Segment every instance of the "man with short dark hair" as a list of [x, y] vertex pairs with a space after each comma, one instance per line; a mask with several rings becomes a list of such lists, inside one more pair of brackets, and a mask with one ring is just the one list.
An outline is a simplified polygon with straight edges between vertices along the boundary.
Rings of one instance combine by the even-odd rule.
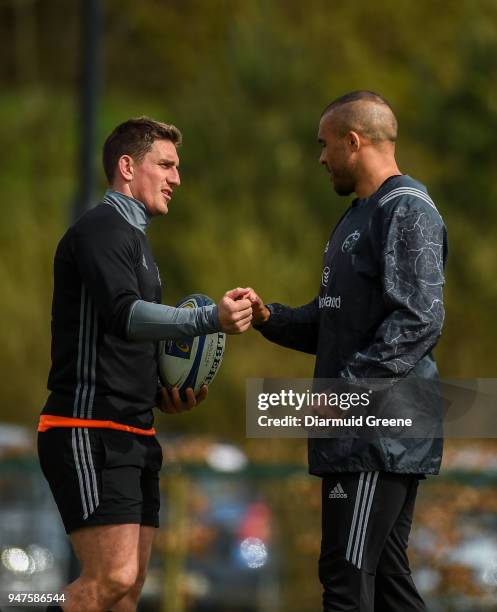
[[[437, 380], [438, 372], [431, 352], [440, 337], [444, 317], [443, 290], [447, 247], [445, 226], [424, 185], [400, 172], [394, 157], [398, 123], [389, 104], [380, 95], [367, 91], [356, 91], [338, 98], [326, 107], [319, 122], [318, 141], [322, 148], [320, 158], [338, 195], [357, 195], [336, 226], [324, 248], [320, 293], [309, 303], [298, 308], [265, 303], [252, 289], [247, 294], [253, 305], [253, 324], [266, 338], [281, 345], [316, 355], [314, 379], [335, 379], [336, 385], [359, 385], [364, 379], [380, 379], [394, 386], [402, 379]], [[324, 612], [420, 612], [427, 610], [412, 580], [406, 551], [419, 479], [439, 471], [442, 455], [442, 440], [436, 437], [416, 439], [348, 436], [308, 438], [310, 473], [322, 477], [322, 545], [318, 571], [323, 587], [323, 608]]]
[[158, 385], [157, 342], [163, 339], [179, 339], [222, 331], [236, 335], [249, 328], [252, 315], [250, 302], [240, 297], [242, 289], [228, 291], [217, 305], [188, 309], [163, 306], [160, 276], [145, 232], [152, 217], [167, 214], [173, 191], [180, 185], [178, 147], [182, 140], [178, 128], [143, 117], [126, 121], [113, 131], [104, 145], [103, 163], [110, 187], [101, 204], [81, 216], [62, 238], [55, 253], [52, 316], [52, 365], [47, 386], [51, 392], [40, 417], [38, 444], [40, 461], [82, 569], [80, 577], [65, 589], [66, 601], [61, 609], [70, 612], [134, 612], [144, 582], [154, 533], [159, 521], [159, 474], [163, 456], [153, 428], [153, 406], [170, 413], [188, 410], [205, 399], [208, 387], [204, 386], [196, 398], [190, 387], [182, 400], [176, 387], [170, 391]]

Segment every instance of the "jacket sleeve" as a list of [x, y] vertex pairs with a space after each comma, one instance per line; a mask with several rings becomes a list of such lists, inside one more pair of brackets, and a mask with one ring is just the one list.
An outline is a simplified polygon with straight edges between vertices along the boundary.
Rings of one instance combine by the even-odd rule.
[[218, 309], [216, 305], [211, 305], [194, 308], [178, 308], [139, 300], [133, 304], [129, 310], [127, 338], [131, 340], [152, 340], [150, 341], [185, 339], [201, 335], [209, 334], [221, 331], [218, 315]]
[[135, 267], [137, 261], [139, 245], [132, 233], [118, 229], [106, 227], [97, 232], [93, 231], [76, 230], [74, 235], [73, 246], [74, 255], [83, 283], [110, 331], [116, 336], [126, 339], [128, 322], [129, 310], [132, 304], [141, 298]]
[[388, 314], [379, 326], [371, 343], [362, 350], [355, 353], [339, 376], [351, 379], [366, 378], [401, 377], [409, 373], [419, 360], [431, 351], [440, 336], [444, 319], [443, 289], [444, 283], [444, 268], [447, 252], [446, 229], [440, 216], [432, 204], [414, 197], [404, 196], [396, 199], [388, 212], [384, 211], [381, 242], [381, 259], [383, 299]]
[[280, 345], [289, 348], [316, 355], [319, 324], [319, 316], [318, 299], [317, 297], [307, 304], [296, 308], [292, 308], [278, 303], [268, 304], [271, 314], [269, 320], [263, 325], [258, 328], [266, 339]]

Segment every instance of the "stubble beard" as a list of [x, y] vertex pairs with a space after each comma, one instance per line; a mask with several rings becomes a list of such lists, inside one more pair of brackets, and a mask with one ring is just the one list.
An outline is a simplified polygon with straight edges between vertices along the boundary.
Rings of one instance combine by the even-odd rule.
[[335, 192], [340, 196], [348, 196], [355, 192], [355, 188], [354, 181], [350, 178], [346, 179], [340, 180], [334, 180], [333, 185]]

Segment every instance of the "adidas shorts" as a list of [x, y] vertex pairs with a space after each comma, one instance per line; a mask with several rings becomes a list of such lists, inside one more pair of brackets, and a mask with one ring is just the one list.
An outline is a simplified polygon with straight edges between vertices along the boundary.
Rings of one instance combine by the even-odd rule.
[[108, 429], [72, 428], [53, 428], [38, 434], [38, 453], [42, 470], [48, 482], [62, 518], [67, 533], [86, 526], [134, 523], [155, 527], [159, 527], [159, 510], [160, 506], [159, 475], [162, 464], [162, 450], [157, 438]]
[[322, 478], [322, 541], [319, 565], [319, 575], [323, 588], [323, 612], [426, 612], [426, 607], [413, 582], [407, 554], [407, 549], [419, 479], [423, 475], [399, 474], [375, 471], [376, 472], [334, 473]]

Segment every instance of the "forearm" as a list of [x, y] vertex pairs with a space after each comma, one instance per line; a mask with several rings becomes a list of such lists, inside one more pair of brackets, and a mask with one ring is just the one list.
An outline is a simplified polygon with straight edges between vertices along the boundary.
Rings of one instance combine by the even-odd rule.
[[177, 340], [217, 332], [221, 330], [218, 318], [218, 310], [216, 305], [212, 305], [195, 308], [176, 308], [165, 305], [152, 303], [137, 299], [131, 306], [128, 319], [127, 338], [134, 341], [154, 341], [170, 339]]
[[341, 373], [341, 377], [353, 380], [363, 378], [397, 378], [407, 375], [425, 355], [429, 353], [435, 346], [441, 334], [443, 317], [443, 303], [437, 305], [437, 316], [428, 320], [421, 319], [417, 313], [406, 310], [397, 310], [384, 321], [378, 330], [374, 340], [371, 344], [353, 355]]
[[263, 335], [267, 339], [282, 346], [296, 350], [312, 354], [316, 354], [319, 314], [315, 299], [308, 304], [297, 308], [293, 308], [277, 303], [268, 305], [271, 313], [267, 322], [257, 328]]

